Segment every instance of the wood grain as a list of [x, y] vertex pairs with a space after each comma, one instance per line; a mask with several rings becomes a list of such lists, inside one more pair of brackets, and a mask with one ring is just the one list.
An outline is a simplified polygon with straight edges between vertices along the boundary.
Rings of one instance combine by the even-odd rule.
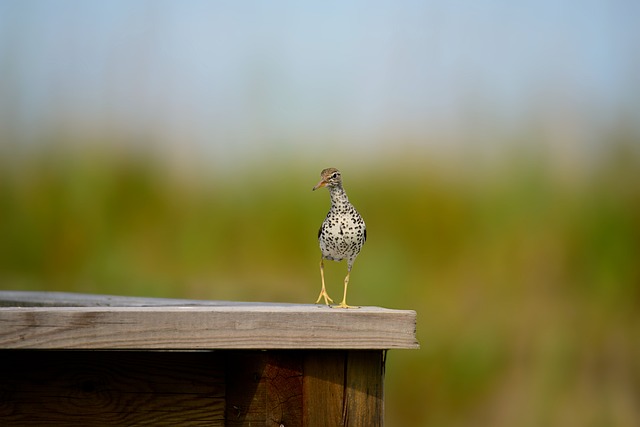
[[383, 418], [383, 389], [384, 371], [382, 351], [331, 350], [218, 351], [214, 352], [120, 351], [66, 351], [1, 350], [0, 380], [0, 426], [77, 425], [164, 425], [249, 427], [253, 425], [278, 426], [381, 426]]
[[384, 417], [383, 392], [384, 370], [383, 351], [353, 351], [331, 351], [309, 352], [305, 360], [303, 392], [304, 398], [304, 426], [309, 427], [336, 426], [347, 426], [378, 427], [383, 425]]
[[374, 307], [363, 307], [359, 309], [334, 309], [318, 305], [243, 303], [221, 303], [217, 305], [152, 305], [146, 306], [0, 307], [0, 348], [11, 349], [382, 349], [419, 347], [415, 335], [416, 312], [408, 310], [396, 310]]
[[[384, 376], [383, 353], [379, 351], [349, 351], [347, 355], [345, 387], [345, 400], [343, 414], [345, 420], [358, 420], [358, 425], [376, 427], [382, 426], [384, 422], [383, 382]], [[344, 425], [353, 425], [352, 422]]]
[[287, 351], [264, 352], [245, 351], [243, 352], [229, 352], [227, 370], [227, 409], [226, 414], [227, 426], [233, 427], [257, 425], [278, 427], [282, 425], [289, 426], [303, 426], [302, 417], [302, 363], [305, 352]]
[[304, 397], [304, 427], [343, 426], [343, 411], [345, 391], [346, 351], [322, 351], [308, 354], [304, 363], [303, 393]]
[[223, 365], [220, 356], [212, 353], [130, 352], [60, 351], [1, 351], [0, 371], [0, 426], [28, 426], [61, 425], [76, 426], [145, 425], [224, 426], [225, 391]]

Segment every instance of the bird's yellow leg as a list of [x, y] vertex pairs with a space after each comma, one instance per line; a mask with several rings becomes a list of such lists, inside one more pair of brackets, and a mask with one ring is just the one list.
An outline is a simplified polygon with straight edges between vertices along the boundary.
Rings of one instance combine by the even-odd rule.
[[316, 304], [320, 303], [321, 299], [324, 298], [325, 304], [329, 306], [329, 302], [333, 303], [333, 301], [328, 295], [326, 291], [325, 285], [324, 272], [324, 266], [323, 259], [321, 256], [320, 267], [322, 286], [321, 292], [316, 302]]
[[360, 308], [356, 306], [351, 306], [347, 305], [346, 301], [347, 291], [350, 275], [350, 270], [349, 270], [344, 280], [344, 292], [343, 299], [341, 303], [331, 307], [336, 308]]

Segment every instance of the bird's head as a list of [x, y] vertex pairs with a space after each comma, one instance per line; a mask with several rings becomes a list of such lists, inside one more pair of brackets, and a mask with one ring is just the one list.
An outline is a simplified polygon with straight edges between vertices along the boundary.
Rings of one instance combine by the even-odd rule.
[[313, 191], [314, 190], [324, 187], [336, 187], [340, 186], [342, 181], [340, 172], [335, 168], [327, 168], [321, 171], [321, 179], [316, 186], [313, 187]]

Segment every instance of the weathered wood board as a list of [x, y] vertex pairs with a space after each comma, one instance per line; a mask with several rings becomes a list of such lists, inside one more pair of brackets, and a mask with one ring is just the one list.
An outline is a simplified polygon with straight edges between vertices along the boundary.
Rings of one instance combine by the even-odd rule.
[[[408, 310], [396, 310], [374, 307], [364, 307], [357, 309], [335, 309], [320, 305], [249, 303], [233, 303], [165, 305], [148, 298], [145, 306], [43, 306], [31, 307], [22, 302], [20, 307], [0, 307], [0, 348], [25, 349], [271, 349], [373, 349], [418, 348], [415, 336], [416, 312]], [[7, 303], [8, 297], [0, 291], [0, 301]]]

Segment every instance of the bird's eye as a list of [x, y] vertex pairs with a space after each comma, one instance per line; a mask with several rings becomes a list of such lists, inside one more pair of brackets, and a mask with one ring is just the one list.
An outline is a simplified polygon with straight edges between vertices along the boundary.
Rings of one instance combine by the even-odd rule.
[[338, 177], [338, 173], [336, 172], [331, 175], [331, 179], [336, 179]]

